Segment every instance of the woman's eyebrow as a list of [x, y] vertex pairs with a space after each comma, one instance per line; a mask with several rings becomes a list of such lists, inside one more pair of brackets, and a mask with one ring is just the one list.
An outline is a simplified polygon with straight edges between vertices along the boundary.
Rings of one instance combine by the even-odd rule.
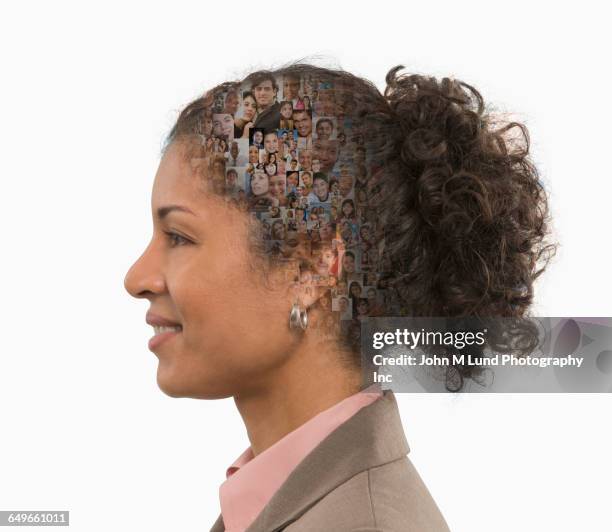
[[194, 216], [198, 215], [188, 208], [180, 205], [169, 205], [167, 206], [162, 206], [157, 209], [157, 217], [161, 220], [165, 218], [170, 212], [175, 211], [185, 212]]

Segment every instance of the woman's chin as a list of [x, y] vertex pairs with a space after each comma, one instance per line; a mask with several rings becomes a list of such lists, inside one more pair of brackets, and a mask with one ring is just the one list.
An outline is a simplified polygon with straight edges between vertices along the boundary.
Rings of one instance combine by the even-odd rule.
[[158, 367], [157, 376], [157, 383], [160, 390], [169, 396], [177, 398], [186, 396], [186, 386], [183, 380], [177, 377], [175, 373], [166, 368], [160, 363]]
[[229, 397], [233, 394], [225, 389], [217, 383], [213, 382], [208, 383], [200, 379], [196, 379], [176, 372], [173, 368], [165, 367], [160, 363], [157, 373], [157, 382], [158, 386], [162, 392], [170, 397], [179, 398], [214, 399]]

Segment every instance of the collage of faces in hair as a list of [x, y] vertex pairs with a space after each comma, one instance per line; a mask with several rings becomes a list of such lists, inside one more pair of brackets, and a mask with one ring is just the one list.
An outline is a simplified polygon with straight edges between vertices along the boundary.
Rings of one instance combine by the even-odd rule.
[[[254, 75], [250, 81], [230, 86], [215, 95], [211, 108], [205, 115], [201, 129], [207, 177], [215, 191], [259, 221], [262, 227], [265, 251], [281, 261], [288, 277], [300, 279], [323, 290], [317, 305], [328, 312], [322, 313], [321, 323], [310, 323], [333, 335], [341, 328], [348, 334], [358, 334], [359, 322], [369, 316], [393, 315], [397, 311], [388, 282], [384, 257], [379, 251], [376, 218], [368, 208], [368, 179], [379, 163], [369, 157], [364, 128], [351, 114], [355, 103], [350, 82], [332, 82], [305, 75], [286, 74], [279, 77], [265, 74]], [[311, 267], [305, 269], [297, 255], [310, 258]]]

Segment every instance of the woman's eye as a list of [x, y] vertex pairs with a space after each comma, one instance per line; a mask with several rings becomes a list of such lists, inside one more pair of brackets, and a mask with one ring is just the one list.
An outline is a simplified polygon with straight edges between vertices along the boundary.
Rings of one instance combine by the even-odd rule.
[[176, 233], [168, 231], [169, 232], [165, 232], [170, 242], [172, 248], [173, 247], [183, 245], [191, 243], [189, 240], [182, 236]]

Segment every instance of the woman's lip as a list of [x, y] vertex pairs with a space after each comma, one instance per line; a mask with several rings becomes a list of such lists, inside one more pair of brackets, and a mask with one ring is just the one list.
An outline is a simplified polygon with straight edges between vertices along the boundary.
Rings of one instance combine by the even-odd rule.
[[182, 330], [178, 331], [168, 331], [161, 333], [157, 334], [150, 338], [148, 345], [149, 350], [154, 351], [160, 344], [176, 335], [181, 334]]
[[172, 321], [166, 318], [148, 311], [146, 315], [146, 323], [153, 326], [157, 325], [158, 326], [177, 326], [181, 324]]

